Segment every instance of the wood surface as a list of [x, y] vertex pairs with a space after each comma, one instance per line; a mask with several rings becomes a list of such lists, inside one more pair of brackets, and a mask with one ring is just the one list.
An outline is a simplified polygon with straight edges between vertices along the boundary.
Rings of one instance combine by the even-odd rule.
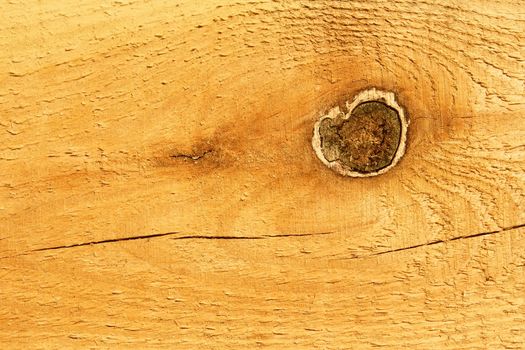
[[[517, 0], [430, 1], [220, 0], [111, 1], [5, 0], [0, 11], [0, 349], [256, 349], [523, 349], [525, 342], [525, 5]], [[314, 124], [323, 113], [369, 87], [395, 92], [411, 123], [405, 157], [390, 172], [374, 178], [345, 178], [331, 171], [318, 160], [310, 144]]]

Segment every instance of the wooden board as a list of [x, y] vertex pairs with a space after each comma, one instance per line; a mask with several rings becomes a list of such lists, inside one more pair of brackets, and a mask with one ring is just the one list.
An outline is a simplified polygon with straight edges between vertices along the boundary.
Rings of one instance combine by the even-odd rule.
[[[297, 349], [398, 348], [488, 349], [525, 347], [525, 121], [525, 9], [520, 1], [427, 2], [399, 1], [159, 1], [155, 2], [30, 1], [4, 3], [0, 17], [0, 340], [0, 348], [290, 348]], [[329, 170], [317, 159], [310, 143], [315, 122], [324, 112], [370, 86], [394, 92], [410, 118], [407, 151], [400, 163], [388, 173], [374, 178], [345, 178]]]

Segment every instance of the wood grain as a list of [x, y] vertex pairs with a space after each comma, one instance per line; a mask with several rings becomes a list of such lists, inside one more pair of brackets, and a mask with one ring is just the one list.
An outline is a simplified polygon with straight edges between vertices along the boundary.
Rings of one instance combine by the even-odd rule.
[[[520, 1], [475, 0], [471, 2], [441, 1], [227, 1], [30, 1], [4, 3], [0, 17], [0, 294], [0, 348], [283, 348], [303, 349], [391, 348], [496, 349], [525, 347], [525, 210], [525, 11]], [[389, 172], [376, 178], [348, 179], [331, 172], [316, 157], [310, 145], [314, 124], [325, 111], [371, 86], [396, 93], [411, 122], [405, 158]]]

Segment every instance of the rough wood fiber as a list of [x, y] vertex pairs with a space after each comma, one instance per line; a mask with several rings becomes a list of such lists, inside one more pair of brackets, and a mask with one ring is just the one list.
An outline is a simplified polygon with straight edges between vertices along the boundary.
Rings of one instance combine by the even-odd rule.
[[[0, 348], [220, 348], [367, 349], [376, 347], [418, 349], [497, 349], [525, 347], [525, 122], [525, 13], [521, 1], [418, 2], [412, 1], [161, 1], [157, 2], [27, 1], [3, 3], [0, 22]], [[396, 92], [411, 121], [406, 155], [395, 168], [378, 178], [343, 179], [320, 163], [310, 145], [313, 125], [324, 112], [369, 86]]]

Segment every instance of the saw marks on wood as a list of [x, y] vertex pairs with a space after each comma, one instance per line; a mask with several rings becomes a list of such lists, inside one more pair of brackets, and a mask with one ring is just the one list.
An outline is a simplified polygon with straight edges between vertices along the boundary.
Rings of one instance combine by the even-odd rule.
[[[523, 233], [525, 198], [525, 13], [520, 1], [428, 2], [402, 1], [189, 1], [115, 2], [103, 4], [89, 0], [72, 3], [54, 1], [13, 1], [3, 6], [0, 18], [0, 188], [0, 274], [2, 278], [0, 316], [2, 348], [107, 347], [109, 342], [123, 347], [236, 348], [371, 348], [375, 346], [414, 348], [519, 348], [522, 343], [524, 306]], [[310, 144], [315, 121], [331, 109], [370, 87], [393, 92], [410, 120], [406, 154], [390, 172], [371, 178], [345, 178], [329, 170], [317, 158]]]

